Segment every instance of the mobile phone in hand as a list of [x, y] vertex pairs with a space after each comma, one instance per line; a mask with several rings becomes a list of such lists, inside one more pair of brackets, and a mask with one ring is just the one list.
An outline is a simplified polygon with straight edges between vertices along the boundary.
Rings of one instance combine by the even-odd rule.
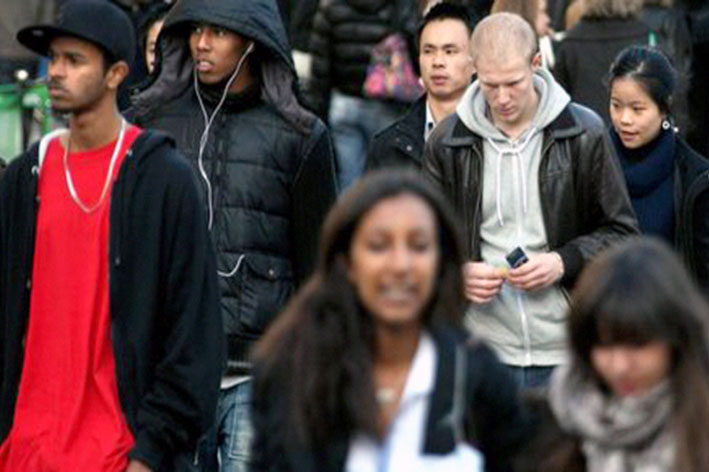
[[521, 247], [517, 247], [506, 255], [505, 257], [510, 267], [514, 269], [518, 268], [529, 260], [527, 256]]

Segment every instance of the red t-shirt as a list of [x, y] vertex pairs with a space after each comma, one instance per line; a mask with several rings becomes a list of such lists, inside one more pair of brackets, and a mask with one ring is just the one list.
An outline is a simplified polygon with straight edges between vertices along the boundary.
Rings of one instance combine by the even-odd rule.
[[[73, 472], [78, 471], [123, 472], [128, 464], [128, 454], [134, 442], [119, 402], [110, 326], [108, 270], [110, 191], [97, 210], [87, 214], [70, 197], [63, 164], [64, 148], [57, 138], [49, 145], [38, 183], [39, 208], [37, 220], [29, 319], [25, 342], [25, 356], [12, 430], [0, 449], [0, 472]], [[84, 152], [70, 153], [68, 161], [72, 179], [79, 198], [89, 207], [99, 201], [116, 141], [101, 148]], [[126, 152], [141, 130], [128, 125], [122, 148], [114, 168], [113, 183]]]

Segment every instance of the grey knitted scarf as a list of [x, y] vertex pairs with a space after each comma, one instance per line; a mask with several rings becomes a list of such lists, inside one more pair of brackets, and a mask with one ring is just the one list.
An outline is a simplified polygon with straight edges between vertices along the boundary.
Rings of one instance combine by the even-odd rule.
[[640, 396], [620, 397], [602, 391], [595, 382], [581, 379], [570, 364], [556, 369], [551, 381], [549, 395], [550, 406], [561, 427], [569, 433], [580, 436], [588, 472], [671, 472], [674, 468], [675, 453], [674, 438], [671, 429], [672, 398], [669, 382], [665, 381]]

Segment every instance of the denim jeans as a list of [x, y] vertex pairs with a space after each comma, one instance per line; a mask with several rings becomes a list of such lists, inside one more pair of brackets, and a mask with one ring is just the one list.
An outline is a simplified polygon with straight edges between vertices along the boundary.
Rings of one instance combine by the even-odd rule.
[[331, 99], [329, 114], [329, 120], [336, 153], [338, 181], [340, 191], [344, 190], [362, 175], [364, 170], [369, 144], [376, 133], [393, 123], [399, 116], [401, 111], [398, 107], [381, 101], [348, 95], [333, 91]]
[[250, 452], [253, 435], [253, 429], [250, 417], [251, 401], [251, 380], [221, 391], [217, 411], [216, 423], [205, 436], [202, 440], [199, 455], [200, 470], [204, 472], [248, 472], [250, 464]]
[[521, 389], [530, 389], [544, 387], [548, 385], [551, 376], [556, 366], [531, 366], [527, 367], [508, 365], [504, 366], [517, 382]]

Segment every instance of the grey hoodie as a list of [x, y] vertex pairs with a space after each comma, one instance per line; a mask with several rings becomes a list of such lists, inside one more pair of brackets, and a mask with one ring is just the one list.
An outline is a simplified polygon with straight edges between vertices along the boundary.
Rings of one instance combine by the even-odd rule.
[[[511, 140], [496, 127], [487, 115], [487, 104], [477, 81], [468, 88], [457, 108], [457, 113], [465, 126], [483, 138], [483, 179], [481, 241], [482, 260], [493, 266], [508, 267], [505, 255], [519, 246], [529, 255], [548, 252], [549, 248], [542, 212], [538, 179], [542, 153], [543, 129], [555, 119], [570, 102], [568, 95], [547, 70], [540, 68], [533, 78], [534, 87], [539, 95], [539, 106], [530, 126], [517, 140]], [[558, 284], [537, 292], [524, 292], [504, 283], [501, 292], [487, 305], [471, 305], [466, 315], [468, 328], [493, 346], [504, 363], [520, 366], [561, 364], [565, 359], [565, 334], [564, 321], [568, 303], [566, 295]]]

